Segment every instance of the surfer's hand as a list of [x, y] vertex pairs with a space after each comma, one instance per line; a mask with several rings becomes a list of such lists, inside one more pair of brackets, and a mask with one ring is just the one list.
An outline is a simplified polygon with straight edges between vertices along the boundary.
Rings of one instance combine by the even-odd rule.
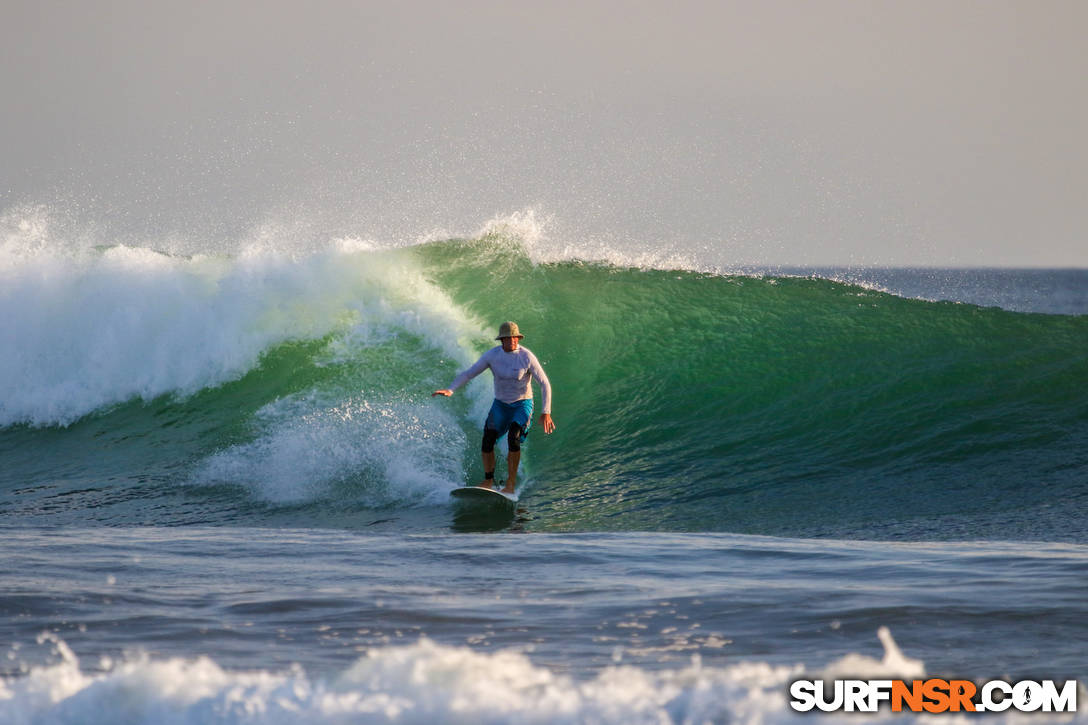
[[541, 424], [545, 433], [550, 434], [555, 430], [555, 425], [550, 414], [545, 413], [540, 416]]
[[452, 396], [452, 391], [448, 389], [443, 389], [441, 390], [437, 390], [432, 393], [432, 397], [441, 395], [447, 397]]

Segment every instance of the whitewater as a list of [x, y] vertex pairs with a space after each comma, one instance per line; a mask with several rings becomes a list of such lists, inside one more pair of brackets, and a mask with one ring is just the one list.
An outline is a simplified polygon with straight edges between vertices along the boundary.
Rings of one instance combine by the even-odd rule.
[[[859, 676], [1086, 679], [1085, 629], [1088, 595], [1088, 274], [1082, 270], [733, 269], [671, 251], [621, 250], [588, 240], [553, 241], [533, 211], [500, 217], [469, 233], [430, 232], [414, 243], [392, 245], [350, 236], [305, 240], [273, 226], [231, 243], [118, 242], [70, 228], [39, 208], [8, 210], [0, 223], [0, 615], [0, 721], [16, 723], [107, 722], [792, 722], [787, 685], [804, 675], [848, 670]], [[499, 321], [516, 319], [554, 384], [557, 433], [528, 438], [519, 508], [509, 516], [468, 516], [449, 507], [448, 491], [479, 476], [479, 434], [491, 397], [486, 375], [446, 402], [429, 397], [491, 345]]]

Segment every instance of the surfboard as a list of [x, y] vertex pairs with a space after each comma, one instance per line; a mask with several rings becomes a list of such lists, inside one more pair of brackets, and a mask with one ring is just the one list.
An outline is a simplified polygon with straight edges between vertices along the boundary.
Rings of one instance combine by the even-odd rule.
[[518, 500], [518, 493], [505, 493], [499, 490], [471, 486], [453, 489], [450, 494], [457, 502], [468, 503], [477, 503], [485, 505], [504, 505], [509, 506], [515, 504]]

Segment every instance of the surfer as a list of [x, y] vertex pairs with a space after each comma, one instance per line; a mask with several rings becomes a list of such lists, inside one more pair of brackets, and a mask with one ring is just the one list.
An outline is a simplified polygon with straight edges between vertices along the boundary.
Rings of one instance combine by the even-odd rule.
[[484, 481], [478, 486], [491, 489], [494, 479], [495, 461], [494, 446], [498, 439], [507, 434], [508, 446], [508, 476], [503, 493], [515, 493], [521, 447], [531, 427], [533, 407], [532, 378], [536, 379], [541, 388], [543, 401], [540, 422], [545, 433], [550, 434], [556, 429], [550, 413], [551, 395], [550, 382], [535, 355], [527, 348], [520, 346], [520, 340], [524, 337], [515, 322], [509, 321], [501, 324], [497, 339], [502, 343], [488, 350], [471, 366], [459, 374], [449, 388], [435, 391], [432, 396], [451, 396], [453, 392], [490, 367], [493, 375], [495, 399], [485, 422], [482, 445]]

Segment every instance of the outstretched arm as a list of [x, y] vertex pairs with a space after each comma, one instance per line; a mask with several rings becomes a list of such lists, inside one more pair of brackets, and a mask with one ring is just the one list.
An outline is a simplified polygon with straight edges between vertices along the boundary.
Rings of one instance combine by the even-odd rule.
[[453, 392], [484, 371], [488, 368], [487, 353], [485, 353], [471, 366], [459, 374], [455, 379], [449, 388], [437, 390], [432, 393], [432, 397], [440, 395], [447, 397], [452, 396]]

